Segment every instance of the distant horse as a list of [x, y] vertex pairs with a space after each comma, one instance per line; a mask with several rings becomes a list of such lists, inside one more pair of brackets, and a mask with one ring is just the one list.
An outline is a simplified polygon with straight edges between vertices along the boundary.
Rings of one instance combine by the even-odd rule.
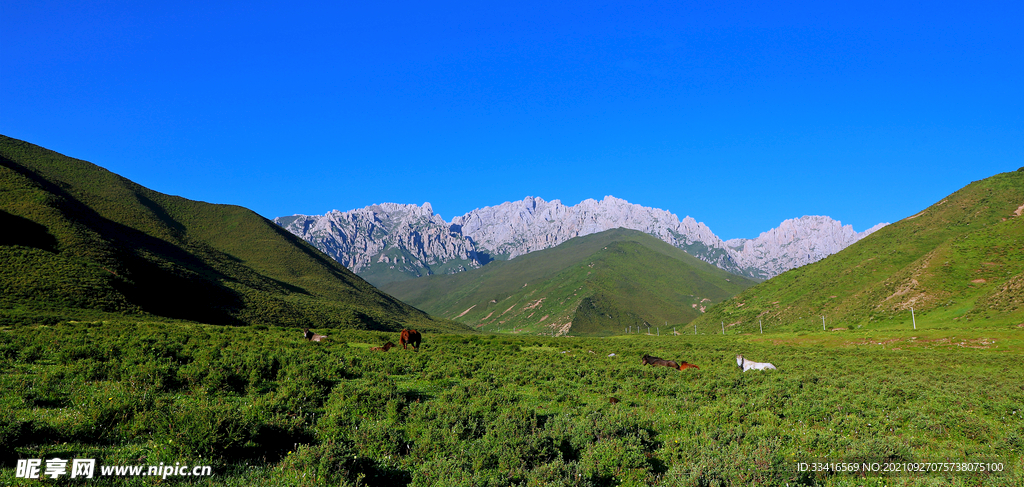
[[303, 330], [303, 337], [309, 341], [321, 342], [325, 338], [328, 336], [324, 335], [316, 334], [311, 331], [307, 328]]
[[737, 364], [743, 371], [752, 370], [766, 370], [771, 369], [775, 371], [776, 367], [770, 363], [764, 363], [749, 361], [745, 359], [742, 355], [736, 355]]
[[407, 345], [411, 345], [418, 351], [422, 338], [420, 333], [413, 329], [403, 329], [401, 332], [400, 343], [405, 351]]
[[660, 358], [647, 355], [643, 355], [641, 362], [642, 365], [652, 365], [663, 366], [679, 370], [684, 370], [689, 368], [700, 369], [696, 365], [690, 364], [684, 361], [680, 364], [674, 361], [666, 360]]
[[397, 345], [389, 341], [386, 344], [380, 347], [371, 347], [370, 350], [373, 351], [381, 351], [386, 352]]

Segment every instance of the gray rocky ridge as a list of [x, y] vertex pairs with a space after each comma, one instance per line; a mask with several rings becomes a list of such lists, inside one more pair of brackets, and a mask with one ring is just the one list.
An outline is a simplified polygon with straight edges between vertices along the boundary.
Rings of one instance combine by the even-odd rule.
[[793, 268], [818, 261], [841, 250], [864, 237], [885, 226], [885, 223], [880, 223], [862, 232], [855, 232], [851, 225], [843, 225], [838, 221], [826, 216], [804, 216], [798, 219], [791, 219], [783, 221], [780, 226], [763, 233], [754, 239], [731, 239], [725, 242], [731, 256], [740, 268], [757, 268], [764, 278], [772, 277]]
[[650, 234], [686, 251], [692, 255], [736, 274], [763, 279], [818, 260], [839, 251], [883, 226], [879, 224], [861, 233], [826, 216], [808, 216], [789, 220], [753, 239], [721, 240], [705, 225], [688, 216], [681, 219], [666, 210], [641, 206], [608, 195], [600, 201], [589, 199], [573, 206], [533, 197], [475, 210], [446, 222], [432, 211], [430, 204], [414, 205], [386, 203], [344, 212], [335, 210], [324, 215], [279, 217], [275, 222], [294, 234], [304, 239], [375, 284], [436, 273], [455, 272], [480, 266], [495, 258], [508, 259], [558, 245], [572, 238], [615, 228], [626, 228]]
[[304, 239], [354, 272], [359, 273], [376, 264], [413, 277], [430, 274], [430, 267], [454, 261], [469, 267], [478, 267], [488, 260], [481, 262], [473, 244], [463, 236], [450, 230], [450, 225], [433, 212], [429, 202], [421, 206], [390, 203], [383, 203], [359, 209], [343, 212], [335, 210], [323, 215], [310, 216], [302, 215], [275, 218], [275, 222], [294, 234]]

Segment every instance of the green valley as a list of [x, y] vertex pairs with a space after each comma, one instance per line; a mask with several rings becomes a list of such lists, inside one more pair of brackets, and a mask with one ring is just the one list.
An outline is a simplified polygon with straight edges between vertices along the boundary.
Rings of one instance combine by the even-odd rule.
[[385, 291], [432, 314], [462, 322], [484, 331], [554, 335], [618, 335], [641, 330], [656, 333], [656, 328], [687, 323], [699, 316], [709, 307], [753, 285], [754, 281], [728, 273], [656, 238], [638, 231], [616, 229], [572, 239], [556, 247], [524, 255], [509, 261], [495, 261], [481, 268], [452, 275], [438, 275], [392, 283], [382, 287]]
[[[5, 137], [0, 138], [0, 406], [0, 484], [77, 483], [59, 470], [60, 460], [95, 459], [98, 474], [81, 485], [374, 486], [867, 486], [1020, 486], [1024, 481], [1024, 298], [1024, 170], [973, 183], [931, 207], [865, 238], [833, 256], [759, 283], [728, 273], [642, 232], [619, 229], [568, 240], [561, 245], [459, 273], [390, 283], [380, 292], [310, 245], [245, 208], [197, 202], [149, 190], [89, 163]], [[180, 466], [208, 468], [209, 476], [102, 474], [109, 467]], [[424, 332], [420, 349], [380, 349], [407, 325]], [[640, 364], [647, 354], [699, 366], [683, 371]], [[742, 372], [736, 355], [774, 364], [776, 370]], [[805, 464], [855, 465], [868, 470], [806, 470]], [[307, 342], [296, 329], [308, 325], [327, 337]], [[900, 472], [871, 471], [870, 465], [901, 466]]]

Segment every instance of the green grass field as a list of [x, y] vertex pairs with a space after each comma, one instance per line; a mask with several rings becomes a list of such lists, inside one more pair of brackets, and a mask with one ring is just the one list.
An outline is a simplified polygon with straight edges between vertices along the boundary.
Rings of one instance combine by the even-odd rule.
[[[297, 329], [270, 327], [241, 328], [177, 322], [146, 323], [111, 321], [0, 328], [0, 484], [19, 484], [14, 468], [16, 458], [97, 458], [99, 465], [212, 465], [213, 478], [112, 478], [88, 480], [89, 485], [201, 484], [206, 485], [891, 485], [1021, 485], [1024, 480], [1024, 328], [1011, 326], [918, 329], [856, 329], [836, 332], [744, 333], [583, 338], [554, 338], [489, 335], [425, 335], [421, 351], [372, 352], [369, 348], [398, 338], [396, 333], [330, 330], [324, 343], [305, 342]], [[810, 462], [1002, 462], [1009, 473], [936, 473], [887, 476], [798, 472], [797, 463]], [[697, 364], [701, 369], [681, 371], [639, 365], [643, 353]], [[738, 353], [752, 360], [773, 362], [779, 370], [741, 373], [734, 361]]]

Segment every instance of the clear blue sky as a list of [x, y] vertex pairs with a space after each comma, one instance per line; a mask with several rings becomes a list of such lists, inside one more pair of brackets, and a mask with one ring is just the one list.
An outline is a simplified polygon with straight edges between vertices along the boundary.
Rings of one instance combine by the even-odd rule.
[[331, 2], [309, 7], [300, 2], [185, 2], [4, 0], [0, 7], [0, 133], [95, 163], [153, 189], [198, 200], [243, 205], [267, 217], [354, 209], [378, 202], [430, 203], [447, 220], [478, 207], [534, 196], [569, 204], [610, 195], [697, 218], [723, 238], [753, 237], [786, 219], [809, 214], [828, 215], [860, 229], [909, 216], [974, 180], [1024, 167], [1024, 2], [699, 2], [413, 2], [407, 3]]

